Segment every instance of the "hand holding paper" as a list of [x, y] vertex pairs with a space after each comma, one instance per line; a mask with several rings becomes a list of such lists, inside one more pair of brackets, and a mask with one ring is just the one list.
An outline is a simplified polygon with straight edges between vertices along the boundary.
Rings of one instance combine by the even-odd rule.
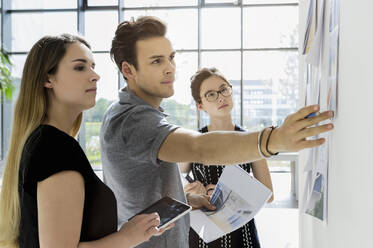
[[195, 210], [191, 212], [191, 226], [206, 243], [213, 241], [226, 234], [238, 229], [252, 219], [265, 204], [272, 194], [271, 191], [241, 168], [238, 166], [226, 166], [211, 197], [211, 203], [216, 206], [216, 210], [212, 211], [205, 209], [203, 211], [199, 210]]

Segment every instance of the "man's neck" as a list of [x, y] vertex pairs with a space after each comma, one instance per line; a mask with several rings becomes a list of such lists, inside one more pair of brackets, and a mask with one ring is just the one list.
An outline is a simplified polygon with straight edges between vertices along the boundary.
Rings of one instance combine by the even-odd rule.
[[161, 103], [163, 99], [164, 98], [158, 97], [154, 97], [156, 96], [151, 95], [137, 87], [131, 87], [130, 83], [129, 85], [128, 83], [128, 87], [136, 96], [140, 98], [147, 103], [157, 109], [159, 109]]

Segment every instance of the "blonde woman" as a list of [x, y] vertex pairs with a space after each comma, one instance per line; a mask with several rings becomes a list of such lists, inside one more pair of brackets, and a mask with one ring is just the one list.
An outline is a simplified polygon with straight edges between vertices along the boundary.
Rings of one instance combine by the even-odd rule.
[[147, 240], [152, 236], [162, 234], [165, 230], [158, 230], [159, 217], [156, 213], [137, 216], [125, 224], [117, 232], [117, 206], [114, 194], [94, 173], [84, 153], [75, 138], [80, 127], [83, 111], [95, 105], [96, 88], [99, 77], [94, 71], [95, 65], [89, 44], [80, 37], [65, 34], [60, 36], [46, 36], [39, 40], [32, 48], [26, 59], [21, 84], [20, 92], [15, 109], [10, 149], [4, 173], [0, 204], [0, 247], [133, 247]]

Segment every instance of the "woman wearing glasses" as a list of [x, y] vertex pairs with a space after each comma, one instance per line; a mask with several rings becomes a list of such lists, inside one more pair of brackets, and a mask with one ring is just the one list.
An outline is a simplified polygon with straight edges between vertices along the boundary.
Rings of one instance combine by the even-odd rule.
[[[215, 68], [203, 68], [195, 73], [191, 80], [191, 85], [192, 95], [196, 103], [197, 108], [206, 112], [209, 116], [210, 121], [209, 125], [198, 130], [203, 133], [211, 131], [243, 131], [245, 130], [233, 123], [231, 113], [233, 106], [232, 87], [226, 78]], [[260, 246], [254, 220], [251, 221], [239, 229], [212, 242], [205, 244], [194, 231], [190, 228], [190, 248], [203, 247], [245, 247], [256, 248]], [[212, 165], [207, 166], [198, 163], [182, 164], [182, 171], [187, 172], [192, 171], [194, 177], [197, 181], [185, 186], [185, 191], [197, 194], [206, 194], [210, 195], [218, 181], [224, 167]], [[249, 173], [252, 169], [254, 177], [260, 181], [272, 191], [272, 183], [266, 160], [255, 161], [255, 162], [239, 165]], [[273, 201], [273, 196], [267, 201], [269, 202]]]

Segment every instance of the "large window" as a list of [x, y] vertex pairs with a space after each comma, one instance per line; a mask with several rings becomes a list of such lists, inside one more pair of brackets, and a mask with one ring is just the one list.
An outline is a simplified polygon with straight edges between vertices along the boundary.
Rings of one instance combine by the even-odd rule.
[[119, 22], [143, 15], [154, 15], [168, 23], [168, 36], [177, 52], [176, 58], [177, 70], [174, 96], [164, 100], [162, 105], [170, 116], [170, 122], [188, 128], [195, 129], [208, 123], [208, 115], [197, 111], [190, 92], [190, 78], [199, 67], [217, 67], [226, 76], [233, 86], [234, 92], [234, 108], [232, 113], [234, 121], [249, 130], [257, 130], [263, 126], [280, 124], [285, 116], [296, 109], [298, 91], [297, 87], [298, 47], [298, 0], [254, 0], [224, 1], [198, 0], [109, 0], [105, 1], [89, 0], [35, 0], [31, 1], [15, 0], [3, 0], [3, 34], [3, 48], [10, 52], [14, 67], [12, 68], [16, 81], [20, 79], [26, 55], [33, 43], [46, 34], [57, 34], [65, 32], [84, 35], [91, 44], [101, 80], [98, 84], [97, 105], [85, 113], [84, 122], [79, 139], [95, 169], [100, 169], [99, 135], [102, 117], [106, 109], [117, 97], [117, 91], [124, 82], [109, 55], [110, 43]]
[[[298, 91], [297, 86], [297, 73], [298, 60], [297, 56], [298, 42], [298, 6], [297, 1], [274, 0], [258, 1], [209, 1], [205, 0], [195, 1], [169, 1], [165, 0], [139, 1], [123, 1], [124, 8], [123, 13], [125, 21], [143, 15], [154, 15], [165, 21], [168, 25], [168, 34], [177, 52], [177, 80], [175, 84], [176, 91], [174, 96], [164, 101], [163, 105], [170, 114], [170, 121], [188, 128], [195, 128], [208, 124], [208, 116], [203, 112], [196, 112], [189, 86], [189, 79], [198, 67], [217, 67], [230, 81], [234, 89], [234, 101], [235, 105], [232, 113], [234, 121], [249, 130], [256, 130], [268, 125], [280, 125], [286, 115], [295, 111]], [[189, 116], [184, 114], [189, 108]]]

